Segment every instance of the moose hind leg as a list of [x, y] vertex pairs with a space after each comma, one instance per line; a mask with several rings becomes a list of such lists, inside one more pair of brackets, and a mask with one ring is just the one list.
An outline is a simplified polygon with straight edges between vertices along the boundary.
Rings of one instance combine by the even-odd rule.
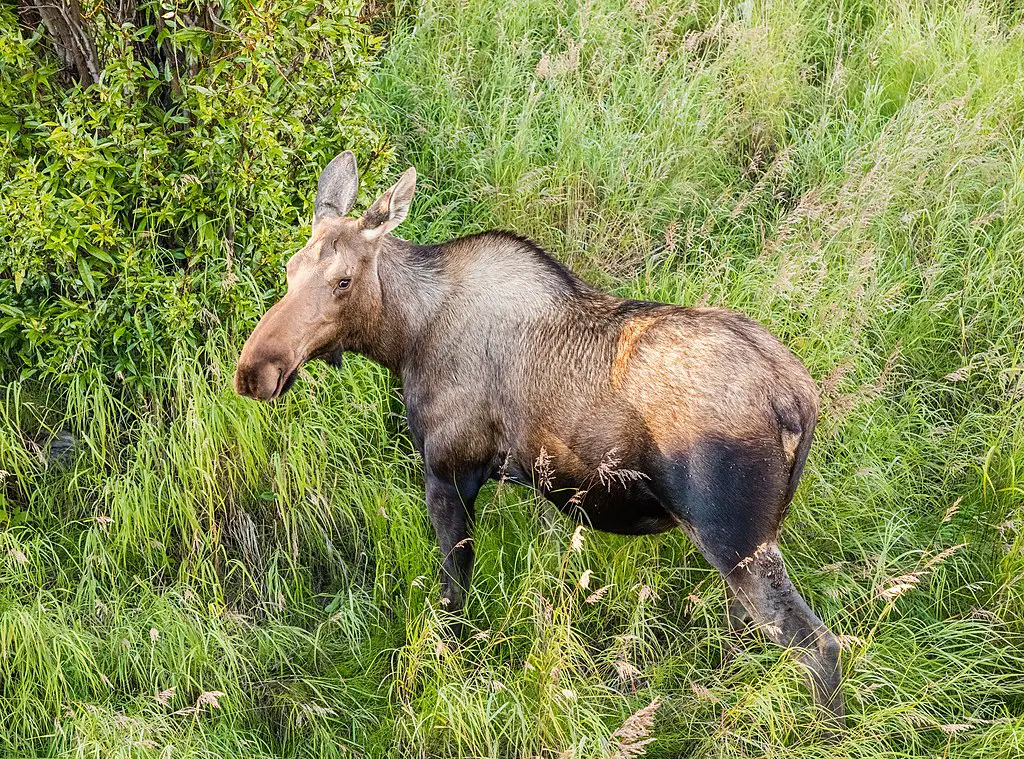
[[716, 440], [703, 442], [687, 455], [668, 461], [656, 483], [659, 498], [677, 519], [709, 563], [721, 572], [727, 583], [727, 622], [731, 628], [742, 620], [741, 606], [754, 624], [778, 645], [794, 649], [798, 659], [807, 667], [812, 695], [833, 728], [842, 727], [844, 714], [838, 641], [808, 606], [790, 580], [777, 545], [777, 536], [786, 505], [790, 471], [783, 453], [768, 445]]
[[759, 545], [752, 554], [739, 562], [725, 577], [730, 589], [749, 611], [755, 624], [771, 640], [782, 647], [795, 649], [797, 657], [807, 668], [811, 691], [815, 701], [823, 709], [832, 729], [843, 725], [844, 709], [841, 687], [840, 646], [838, 640], [806, 603], [790, 580], [777, 545], [773, 541]]
[[724, 620], [726, 626], [731, 632], [739, 634], [744, 632], [751, 621], [751, 616], [743, 602], [732, 590], [730, 585], [727, 582], [725, 587], [726, 605]]

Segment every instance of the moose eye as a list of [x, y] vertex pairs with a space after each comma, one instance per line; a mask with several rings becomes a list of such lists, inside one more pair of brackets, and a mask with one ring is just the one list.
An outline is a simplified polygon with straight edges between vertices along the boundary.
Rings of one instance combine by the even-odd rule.
[[336, 287], [336, 291], [342, 291], [347, 290], [351, 283], [351, 278], [343, 278], [338, 281]]

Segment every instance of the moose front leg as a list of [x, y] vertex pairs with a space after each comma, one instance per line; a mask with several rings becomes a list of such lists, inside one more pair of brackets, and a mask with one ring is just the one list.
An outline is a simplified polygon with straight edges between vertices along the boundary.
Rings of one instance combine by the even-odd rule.
[[[462, 611], [469, 586], [474, 556], [471, 534], [474, 501], [483, 481], [481, 476], [459, 477], [438, 475], [428, 467], [426, 478], [426, 500], [431, 521], [435, 530], [441, 553], [441, 606], [455, 616]], [[460, 632], [461, 625], [457, 624], [453, 626], [456, 633]]]

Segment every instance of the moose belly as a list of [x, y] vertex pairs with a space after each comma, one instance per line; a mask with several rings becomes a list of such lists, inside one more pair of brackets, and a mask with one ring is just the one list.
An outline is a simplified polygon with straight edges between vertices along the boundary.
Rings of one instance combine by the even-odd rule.
[[537, 489], [562, 512], [576, 522], [603, 531], [617, 534], [636, 535], [659, 533], [677, 526], [676, 522], [654, 496], [642, 475], [630, 481], [610, 475], [583, 480], [563, 471], [550, 470], [530, 473], [519, 467], [506, 465], [505, 469], [495, 475], [513, 482]]
[[616, 534], [631, 535], [653, 534], [669, 530], [677, 524], [643, 483], [633, 483], [627, 486], [609, 487], [597, 483], [584, 490], [572, 488], [547, 490], [544, 495], [561, 511], [575, 521], [599, 530]]
[[[577, 414], [570, 422], [537, 424], [535, 434], [512, 445], [505, 461], [505, 474], [509, 479], [534, 487], [564, 513], [575, 521], [602, 531], [619, 534], [638, 535], [662, 532], [677, 526], [677, 522], [654, 495], [656, 472], [649, 469], [650, 442], [634, 433], [641, 425], [630, 416], [636, 412], [604, 405], [600, 410]], [[594, 418], [602, 419], [602, 424], [594, 424]]]

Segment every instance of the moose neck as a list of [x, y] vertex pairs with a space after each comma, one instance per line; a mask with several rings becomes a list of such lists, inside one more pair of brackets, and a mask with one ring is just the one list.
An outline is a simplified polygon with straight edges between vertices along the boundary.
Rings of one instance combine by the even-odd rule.
[[381, 308], [375, 319], [366, 324], [362, 335], [356, 336], [350, 349], [363, 354], [398, 374], [425, 326], [429, 324], [446, 294], [445, 281], [439, 264], [435, 246], [421, 246], [396, 238], [390, 237], [383, 242], [378, 261], [378, 274], [381, 285]]

